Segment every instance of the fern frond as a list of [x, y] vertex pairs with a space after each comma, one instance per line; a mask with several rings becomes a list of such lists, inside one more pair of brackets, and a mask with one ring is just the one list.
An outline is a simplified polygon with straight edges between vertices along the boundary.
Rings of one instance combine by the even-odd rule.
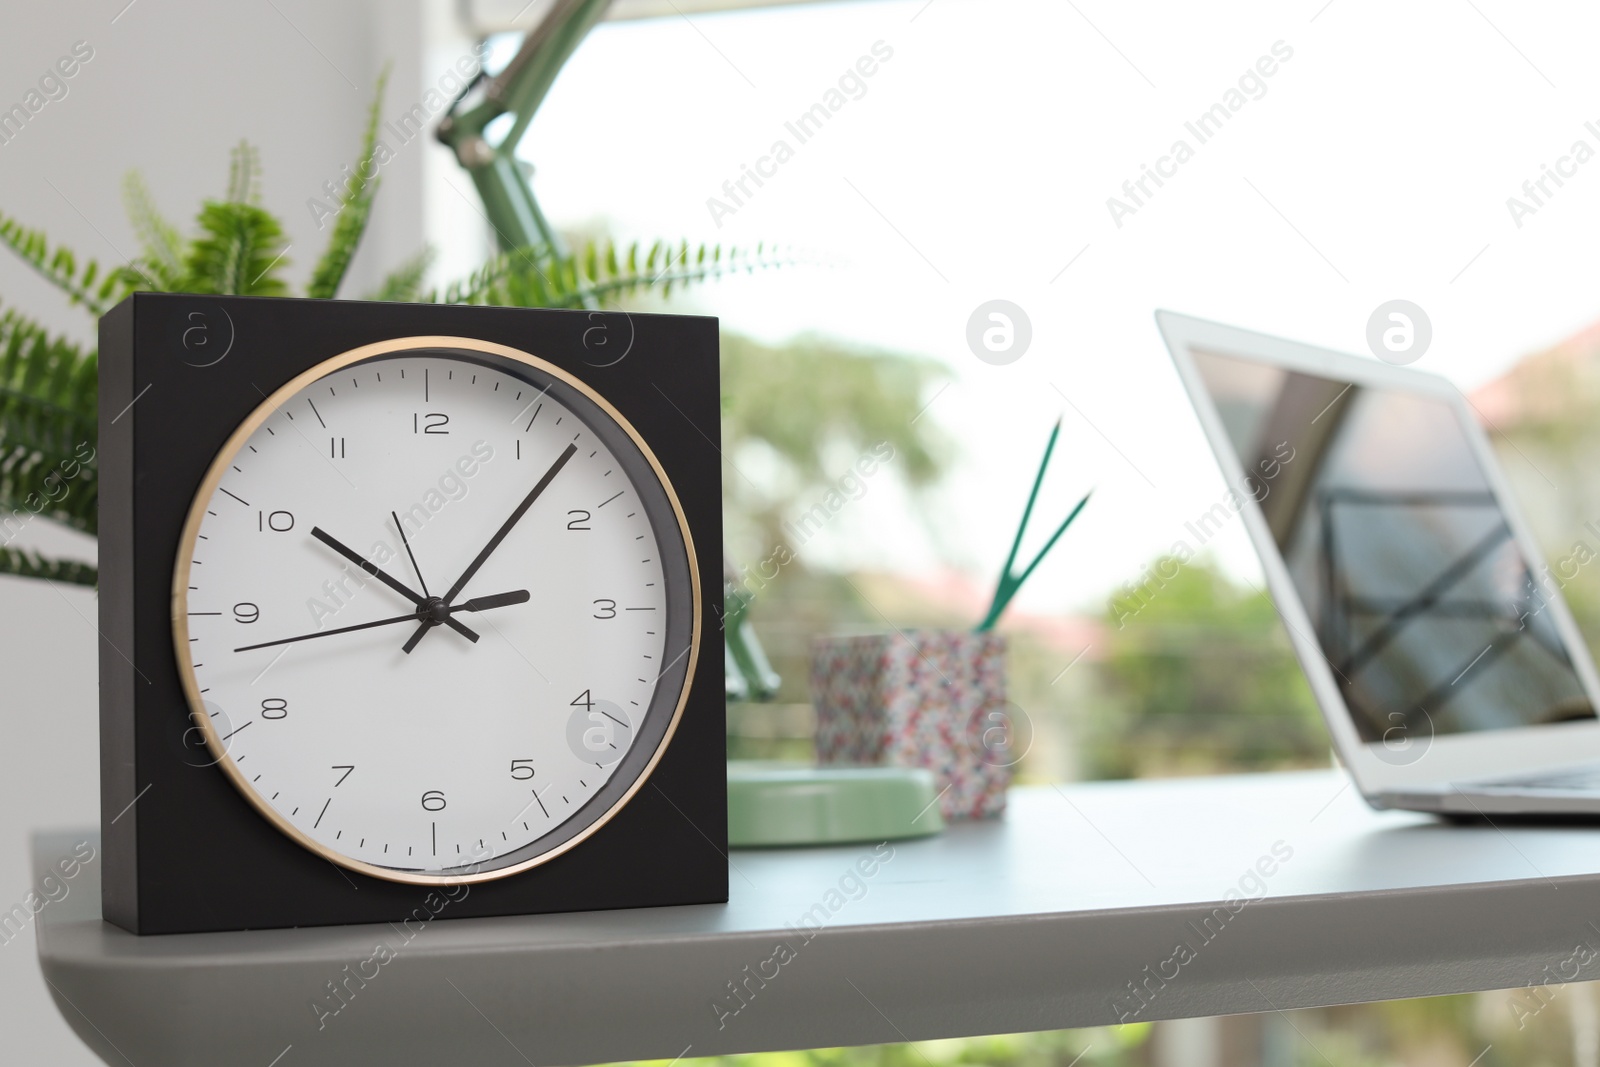
[[229, 203], [244, 205], [260, 205], [259, 181], [261, 172], [258, 151], [247, 141], [242, 141], [230, 152], [230, 170], [226, 197]]
[[541, 250], [520, 250], [499, 255], [472, 274], [440, 292], [429, 293], [426, 299], [438, 302], [530, 307], [578, 308], [649, 291], [669, 295], [673, 289], [731, 274], [774, 268], [795, 263], [794, 257], [769, 251], [764, 243], [751, 250], [701, 244], [655, 242], [641, 255], [641, 245], [633, 242], [621, 255], [617, 246], [610, 242], [589, 242], [576, 252], [558, 257]]
[[364, 298], [368, 300], [402, 302], [416, 302], [422, 298], [422, 283], [434, 256], [432, 249], [426, 249], [418, 255], [387, 275], [377, 290]]
[[769, 252], [764, 243], [751, 250], [731, 247], [725, 251], [720, 245], [699, 245], [692, 258], [685, 242], [673, 255], [661, 254], [660, 266], [642, 271], [635, 267], [637, 245], [630, 248], [626, 267], [610, 258], [598, 273], [587, 280], [578, 295], [604, 302], [646, 291], [659, 289], [663, 296], [669, 295], [673, 289], [730, 275], [794, 265], [800, 259], [791, 253]]
[[97, 531], [96, 415], [97, 395], [97, 358], [64, 338], [54, 337], [13, 311], [0, 315], [0, 545], [14, 535], [17, 523], [37, 514], [90, 534]]
[[339, 198], [339, 209], [328, 245], [314, 270], [306, 292], [308, 297], [330, 299], [336, 295], [357, 250], [369, 220], [378, 186], [378, 164], [375, 156], [381, 104], [389, 74], [387, 67], [379, 77], [374, 99], [371, 105], [359, 155], [349, 179]]
[[130, 171], [124, 176], [123, 191], [126, 213], [140, 241], [142, 254], [137, 260], [142, 276], [157, 283], [162, 291], [180, 290], [183, 273], [183, 241], [176, 228], [161, 215], [141, 175], [136, 171]]
[[443, 291], [432, 290], [422, 296], [422, 302], [452, 304], [480, 304], [493, 286], [502, 282], [511, 270], [511, 254], [498, 254], [469, 275], [449, 283]]
[[52, 248], [47, 238], [41, 231], [25, 228], [18, 221], [0, 213], [0, 242], [8, 247], [43, 277], [66, 295], [71, 303], [83, 306], [96, 316], [102, 315], [120, 296], [125, 286], [121, 271], [102, 272], [96, 260], [86, 260], [80, 269], [77, 257], [68, 249], [58, 246]]
[[0, 575], [39, 579], [81, 586], [94, 587], [97, 583], [97, 567], [78, 561], [46, 559], [33, 552], [0, 546]]
[[268, 296], [286, 295], [288, 287], [276, 274], [285, 264], [285, 235], [277, 220], [261, 207], [246, 203], [209, 201], [202, 208], [197, 222], [203, 235], [192, 241], [186, 260], [184, 290], [197, 293]]
[[41, 325], [11, 309], [0, 312], [0, 387], [33, 396], [68, 411], [91, 427], [96, 423], [98, 412], [97, 355], [63, 336], [51, 336]]

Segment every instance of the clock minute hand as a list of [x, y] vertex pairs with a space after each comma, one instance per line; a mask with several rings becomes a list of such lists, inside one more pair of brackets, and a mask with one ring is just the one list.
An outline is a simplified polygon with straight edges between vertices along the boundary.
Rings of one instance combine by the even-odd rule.
[[[304, 641], [317, 638], [358, 631], [415, 620], [419, 617], [417, 611], [409, 614], [276, 640], [235, 648], [234, 653]], [[526, 589], [476, 598], [456, 607], [454, 611], [479, 611], [528, 602], [531, 596]]]
[[[425, 602], [424, 598], [318, 527], [312, 527], [311, 535], [414, 604], [421, 606]], [[464, 625], [447, 617], [443, 622], [474, 643], [480, 639], [480, 635]]]
[[[443, 598], [446, 605], [450, 604], [504, 539], [576, 452], [576, 446], [570, 443], [514, 510], [451, 587]], [[410, 653], [434, 623], [424, 622], [412, 635], [403, 647], [404, 652]]]
[[451, 603], [523, 516], [577, 451], [576, 446], [570, 443], [501, 526], [443, 597], [446, 603]]

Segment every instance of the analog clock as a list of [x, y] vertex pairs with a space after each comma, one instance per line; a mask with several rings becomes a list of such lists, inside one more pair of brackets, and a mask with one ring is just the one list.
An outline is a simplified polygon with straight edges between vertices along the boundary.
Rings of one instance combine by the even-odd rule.
[[673, 487], [640, 434], [600, 394], [550, 363], [505, 346], [465, 338], [391, 339], [321, 361], [266, 396], [215, 455], [188, 512], [173, 572], [173, 629], [180, 679], [212, 760], [259, 812], [293, 841], [341, 866], [390, 881], [458, 883], [493, 880], [542, 864], [595, 833], [643, 784], [673, 733], [689, 689], [702, 620], [694, 546]]
[[715, 319], [674, 315], [136, 293], [100, 319], [98, 439], [101, 908], [105, 920], [139, 935], [467, 918], [727, 901], [724, 654], [714, 628], [722, 612], [719, 358]]

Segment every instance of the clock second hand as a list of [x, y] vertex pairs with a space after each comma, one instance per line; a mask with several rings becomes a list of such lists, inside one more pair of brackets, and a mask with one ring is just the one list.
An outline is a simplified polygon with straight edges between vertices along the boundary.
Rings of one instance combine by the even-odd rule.
[[[427, 605], [419, 605], [419, 611], [404, 615], [286, 638], [235, 648], [234, 652], [241, 652], [352, 632], [417, 620]], [[474, 612], [528, 602], [532, 597], [526, 589], [474, 598], [450, 609], [451, 612]]]
[[[509, 516], [443, 597], [443, 603], [447, 607], [461, 591], [491, 554], [499, 545], [576, 452], [576, 446], [570, 443]], [[409, 654], [426, 633], [437, 622], [430, 620], [421, 624], [403, 646], [403, 651]], [[448, 615], [444, 621], [449, 622]]]
[[410, 546], [404, 530], [396, 512], [392, 510], [391, 515], [397, 532], [412, 564], [414, 572], [417, 576], [422, 590], [422, 594], [425, 598], [431, 596], [414, 554]]
[[[315, 525], [311, 531], [311, 535], [414, 604], [421, 606], [428, 601], [336, 539]], [[481, 637], [475, 631], [446, 616], [443, 622], [475, 644]]]

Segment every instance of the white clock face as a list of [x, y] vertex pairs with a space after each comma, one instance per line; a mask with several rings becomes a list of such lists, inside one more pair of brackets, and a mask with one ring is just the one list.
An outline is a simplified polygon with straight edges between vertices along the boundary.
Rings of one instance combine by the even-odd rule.
[[404, 882], [501, 876], [548, 859], [596, 828], [630, 797], [670, 736], [687, 684], [697, 622], [690, 547], [674, 497], [636, 437], [581, 388], [546, 365], [480, 353], [414, 349], [360, 360], [334, 359], [272, 396], [223, 449], [192, 510], [174, 600], [179, 663], [211, 754], [259, 809], [299, 842], [346, 866]]

